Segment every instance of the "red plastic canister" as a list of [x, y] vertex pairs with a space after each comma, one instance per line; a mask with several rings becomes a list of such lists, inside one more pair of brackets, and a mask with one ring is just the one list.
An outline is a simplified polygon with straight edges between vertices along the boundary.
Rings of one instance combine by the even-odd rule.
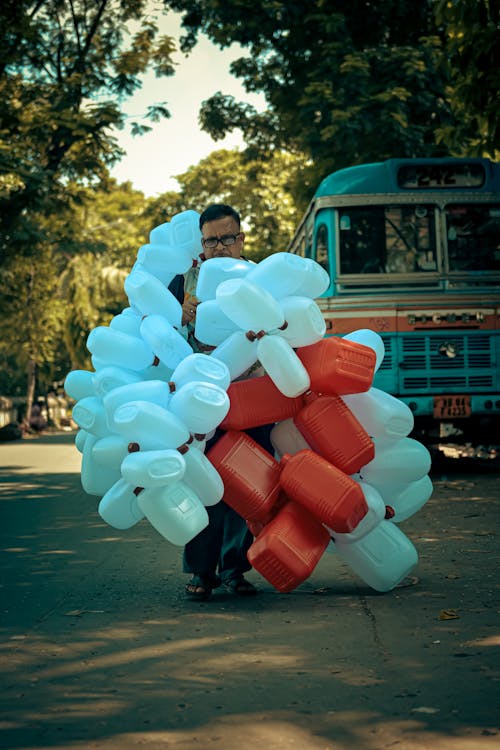
[[375, 450], [373, 442], [363, 427], [340, 396], [308, 394], [305, 398], [305, 406], [294, 418], [294, 423], [309, 445], [314, 451], [347, 474], [354, 474], [374, 458]]
[[296, 352], [309, 374], [311, 383], [311, 390], [317, 393], [334, 394], [342, 395], [367, 391], [371, 387], [375, 370], [376, 360], [376, 355], [374, 350], [359, 343], [336, 337], [327, 337], [309, 346], [297, 348]]
[[299, 412], [303, 405], [302, 396], [291, 398], [284, 395], [276, 386], [268, 375], [252, 378], [232, 382], [227, 391], [230, 401], [230, 409], [225, 419], [221, 422], [220, 427], [225, 430], [244, 430], [254, 427], [272, 423], [280, 422], [292, 417]]
[[293, 590], [311, 575], [330, 541], [330, 536], [327, 530], [307, 509], [292, 501], [288, 501], [277, 514], [263, 529], [250, 547], [247, 556], [250, 563], [274, 588], [281, 592], [287, 592]]
[[281, 485], [287, 496], [306, 508], [319, 520], [335, 532], [346, 533], [352, 532], [369, 510], [361, 486], [326, 460], [312, 451], [305, 449], [293, 455], [285, 454], [282, 459]]
[[267, 523], [279, 507], [278, 500], [281, 491], [280, 480], [281, 466], [269, 453], [245, 433], [229, 430], [209, 450], [206, 455], [220, 475], [224, 484], [224, 501], [245, 519], [254, 522]]

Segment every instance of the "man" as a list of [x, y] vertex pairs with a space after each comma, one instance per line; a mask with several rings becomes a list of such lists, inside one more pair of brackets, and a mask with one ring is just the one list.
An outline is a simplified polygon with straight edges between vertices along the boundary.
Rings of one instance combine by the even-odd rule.
[[[210, 597], [213, 589], [221, 585], [228, 591], [238, 596], [251, 596], [257, 593], [255, 586], [244, 578], [244, 573], [251, 569], [246, 554], [253, 540], [245, 521], [223, 501], [208, 507], [209, 525], [185, 546], [183, 558], [183, 571], [192, 575], [185, 589], [187, 597], [205, 601]], [[200, 217], [199, 223], [202, 236], [202, 263], [216, 257], [242, 258], [245, 235], [241, 230], [239, 214], [230, 206], [223, 204], [214, 204], [207, 207]], [[189, 270], [184, 277], [184, 289], [182, 325], [187, 327], [188, 340], [194, 351], [208, 352], [211, 348], [196, 340], [194, 333], [196, 308], [199, 303], [195, 293], [200, 266]], [[247, 431], [249, 435], [271, 453], [273, 449], [269, 439], [270, 425]], [[222, 431], [218, 430], [207, 444], [207, 450], [221, 437]], [[246, 373], [241, 377], [248, 377], [250, 373]]]

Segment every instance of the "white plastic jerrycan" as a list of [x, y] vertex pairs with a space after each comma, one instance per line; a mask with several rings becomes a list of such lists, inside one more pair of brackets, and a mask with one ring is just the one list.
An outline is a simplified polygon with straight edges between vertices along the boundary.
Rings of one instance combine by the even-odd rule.
[[263, 288], [251, 283], [246, 279], [231, 279], [220, 284], [217, 288], [216, 299], [223, 312], [244, 331], [268, 331], [276, 329], [284, 324], [284, 316], [281, 307], [275, 298]]
[[254, 266], [248, 280], [263, 287], [279, 300], [286, 296], [293, 295], [299, 295], [314, 298], [320, 296], [329, 286], [329, 275], [316, 261], [285, 252], [278, 252], [267, 257]]
[[191, 353], [180, 362], [172, 373], [171, 379], [176, 389], [180, 388], [188, 383], [196, 381], [200, 381], [216, 385], [224, 390], [228, 388], [231, 380], [229, 371], [225, 363], [211, 356], [200, 353]]
[[72, 411], [72, 418], [79, 427], [98, 437], [102, 437], [110, 433], [109, 427], [106, 418], [106, 413], [104, 407], [103, 400], [96, 396], [89, 396], [82, 399], [75, 404]]
[[216, 346], [220, 344], [233, 333], [239, 329], [238, 325], [226, 316], [215, 299], [211, 299], [200, 303], [196, 308], [195, 331], [195, 337], [202, 343], [212, 346]]
[[414, 417], [410, 409], [405, 403], [386, 392], [372, 386], [367, 392], [352, 394], [341, 396], [345, 403], [371, 437], [397, 441], [406, 436], [412, 431], [414, 424]]
[[270, 439], [276, 453], [280, 460], [284, 454], [293, 455], [301, 450], [310, 449], [310, 446], [296, 426], [292, 418], [276, 423], [270, 433]]
[[225, 257], [211, 258], [210, 261], [201, 264], [197, 281], [196, 290], [196, 298], [202, 302], [216, 299], [216, 291], [219, 285], [228, 280], [242, 278], [246, 277], [254, 265], [243, 259]]
[[153, 364], [140, 371], [141, 378], [144, 380], [162, 380], [165, 382], [170, 382], [173, 368], [169, 367], [157, 358], [156, 358]]
[[132, 401], [148, 401], [159, 405], [166, 408], [170, 399], [170, 389], [168, 383], [160, 380], [151, 380], [147, 381], [141, 381], [124, 385], [112, 390], [104, 396], [103, 402], [109, 429], [113, 429], [113, 420], [114, 414], [117, 408], [122, 405]]
[[359, 482], [368, 507], [368, 511], [355, 528], [351, 532], [345, 533], [338, 533], [330, 530], [331, 536], [335, 542], [341, 542], [347, 544], [351, 544], [358, 541], [364, 537], [385, 519], [386, 509], [385, 503], [377, 490], [373, 487], [363, 482]]
[[128, 453], [128, 443], [123, 437], [117, 434], [110, 434], [97, 440], [94, 444], [92, 450], [92, 455], [95, 462], [106, 467], [116, 469], [120, 469], [123, 460]]
[[316, 298], [322, 295], [328, 288], [330, 284], [330, 277], [326, 270], [317, 262], [309, 258], [304, 258], [305, 264], [304, 272], [301, 277], [301, 283], [294, 293], [297, 295], [307, 296], [311, 298]]
[[[131, 268], [131, 272], [139, 271], [147, 273], [159, 280], [167, 288], [176, 274], [159, 263], [157, 253], [152, 253], [152, 259], [145, 262], [137, 260]], [[146, 245], [147, 248], [152, 246]], [[141, 311], [137, 310], [138, 314]]]
[[151, 229], [149, 236], [149, 243], [158, 246], [165, 245], [169, 245], [172, 243], [172, 239], [171, 226], [170, 222], [165, 222]]
[[172, 413], [166, 409], [150, 402], [137, 400], [123, 405], [117, 408], [113, 416], [113, 429], [120, 434], [130, 443], [136, 443], [140, 450], [157, 450], [167, 448], [177, 448], [189, 441], [190, 433], [186, 426]]
[[264, 289], [276, 299], [279, 300], [283, 297], [295, 294], [296, 290], [300, 286], [301, 275], [304, 271], [304, 259], [299, 256], [284, 252], [278, 252], [272, 254], [260, 261], [257, 265], [253, 266], [249, 274], [248, 279], [251, 283], [255, 284]]
[[168, 367], [173, 369], [187, 356], [192, 353], [192, 349], [188, 343], [176, 329], [162, 315], [149, 315], [141, 322], [141, 335], [162, 362]]
[[201, 239], [202, 235], [199, 226], [199, 220], [200, 216], [196, 211], [189, 209], [176, 214], [171, 218], [170, 227], [171, 244], [182, 254], [190, 254], [193, 259], [197, 259], [202, 251]]
[[431, 465], [431, 458], [428, 450], [423, 444], [409, 437], [405, 437], [396, 442], [387, 443], [374, 440], [375, 446], [375, 455], [372, 460], [361, 468], [359, 473], [362, 480], [376, 487], [381, 483], [408, 483], [420, 479], [429, 472]]
[[112, 486], [121, 478], [121, 474], [120, 469], [107, 466], [97, 462], [93, 453], [93, 448], [98, 439], [95, 435], [87, 434], [82, 454], [81, 471], [81, 481], [83, 489], [87, 494], [102, 497], [108, 490]]
[[169, 410], [183, 422], [191, 433], [205, 434], [214, 429], [220, 424], [229, 411], [230, 403], [227, 392], [215, 384], [194, 381], [187, 383], [173, 393], [169, 405]]
[[222, 499], [224, 492], [224, 487], [223, 482], [219, 474], [213, 465], [205, 455], [193, 443], [190, 443], [188, 450], [183, 455], [186, 465], [186, 471], [183, 480], [195, 493], [199, 498], [204, 506], [211, 506], [217, 503]]
[[287, 326], [278, 332], [287, 341], [291, 347], [297, 348], [313, 344], [320, 340], [324, 337], [326, 330], [326, 324], [323, 316], [317, 304], [312, 299], [302, 296], [287, 296], [280, 300], [281, 306]]
[[95, 357], [101, 367], [112, 365], [135, 371], [143, 370], [154, 361], [154, 353], [145, 341], [107, 326], [98, 326], [91, 331], [87, 340], [87, 347], [93, 356], [92, 361], [96, 367]]
[[397, 523], [404, 521], [419, 511], [432, 496], [433, 488], [432, 482], [428, 474], [419, 479], [409, 483], [403, 484], [396, 484], [380, 483], [377, 488], [385, 503], [388, 508], [390, 521]]
[[376, 357], [376, 361], [374, 371], [376, 372], [380, 366], [385, 355], [385, 346], [381, 337], [381, 336], [371, 329], [360, 329], [343, 336], [342, 338], [367, 346], [375, 351]]
[[385, 592], [391, 590], [407, 576], [408, 576], [418, 562], [418, 554], [413, 544], [403, 532], [394, 524], [384, 519], [371, 531], [357, 542], [351, 543], [345, 543], [335, 540], [335, 549], [340, 558], [344, 560], [360, 578], [376, 591]]
[[287, 397], [293, 398], [307, 391], [310, 386], [309, 374], [291, 346], [280, 335], [265, 335], [257, 341], [257, 357], [267, 373], [279, 390]]
[[94, 378], [95, 373], [89, 371], [76, 369], [70, 372], [66, 377], [64, 383], [64, 390], [69, 397], [77, 401], [87, 397], [96, 395], [96, 390]]
[[151, 273], [159, 278], [163, 281], [163, 275], [167, 280], [170, 276], [170, 281], [163, 282], [168, 284], [176, 274], [185, 274], [192, 265], [193, 258], [191, 252], [182, 252], [172, 244], [161, 244], [150, 243], [140, 247], [137, 254], [138, 261]]
[[137, 498], [134, 492], [134, 487], [126, 482], [124, 479], [120, 478], [105, 494], [100, 501], [98, 507], [98, 512], [102, 519], [109, 525], [117, 529], [124, 530], [132, 527], [145, 517], [138, 505]]
[[180, 481], [170, 485], [144, 489], [138, 496], [138, 506], [156, 530], [166, 539], [175, 545], [183, 546], [208, 525], [208, 516], [207, 511], [198, 497], [184, 482]]
[[125, 309], [120, 313], [112, 318], [109, 324], [110, 327], [136, 337], [140, 337], [140, 329], [141, 317], [130, 307]]
[[78, 451], [82, 454], [84, 449], [85, 443], [90, 433], [89, 433], [82, 429], [79, 429], [75, 436], [75, 446]]
[[182, 308], [179, 302], [165, 284], [145, 270], [133, 269], [124, 282], [124, 288], [131, 305], [140, 310], [142, 315], [162, 315], [171, 325], [181, 327]]
[[123, 460], [121, 467], [121, 472], [124, 479], [135, 487], [156, 487], [177, 482], [183, 478], [186, 470], [186, 462], [179, 451], [172, 449], [150, 451], [141, 451], [129, 453]]
[[116, 388], [133, 383], [142, 382], [142, 376], [139, 372], [115, 366], [110, 365], [96, 371], [94, 378], [95, 389], [98, 396], [104, 398], [105, 395]]
[[257, 341], [249, 339], [243, 331], [239, 330], [232, 334], [223, 342], [212, 351], [209, 356], [221, 361], [227, 366], [232, 381], [247, 371], [258, 360], [257, 347]]

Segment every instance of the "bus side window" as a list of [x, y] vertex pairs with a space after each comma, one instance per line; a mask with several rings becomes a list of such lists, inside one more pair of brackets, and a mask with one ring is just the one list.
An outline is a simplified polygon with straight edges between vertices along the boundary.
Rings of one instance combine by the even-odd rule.
[[434, 211], [432, 206], [428, 205], [410, 206], [387, 206], [385, 213], [386, 223], [386, 245], [387, 251], [386, 272], [391, 273], [408, 273], [422, 271], [431, 271], [437, 269], [436, 258], [434, 218]]
[[354, 274], [383, 273], [385, 269], [385, 242], [384, 211], [383, 207], [374, 206], [367, 208], [347, 208], [339, 211], [340, 247], [340, 270], [342, 274]]
[[317, 229], [315, 241], [315, 260], [330, 274], [328, 252], [328, 230], [326, 224], [322, 223]]
[[463, 271], [470, 270], [495, 271], [500, 269], [500, 205], [464, 204], [454, 204], [446, 206], [446, 219], [449, 265], [450, 271]]

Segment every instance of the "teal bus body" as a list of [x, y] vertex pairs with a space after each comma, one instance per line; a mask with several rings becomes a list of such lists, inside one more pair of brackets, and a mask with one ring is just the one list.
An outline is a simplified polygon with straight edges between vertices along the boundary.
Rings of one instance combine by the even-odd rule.
[[317, 260], [330, 274], [330, 286], [318, 301], [326, 321], [328, 335], [341, 335], [367, 327], [381, 334], [387, 352], [373, 384], [401, 399], [413, 409], [418, 436], [443, 437], [458, 435], [473, 439], [495, 439], [500, 407], [500, 165], [485, 159], [394, 159], [342, 169], [322, 180], [289, 247], [289, 251]]

